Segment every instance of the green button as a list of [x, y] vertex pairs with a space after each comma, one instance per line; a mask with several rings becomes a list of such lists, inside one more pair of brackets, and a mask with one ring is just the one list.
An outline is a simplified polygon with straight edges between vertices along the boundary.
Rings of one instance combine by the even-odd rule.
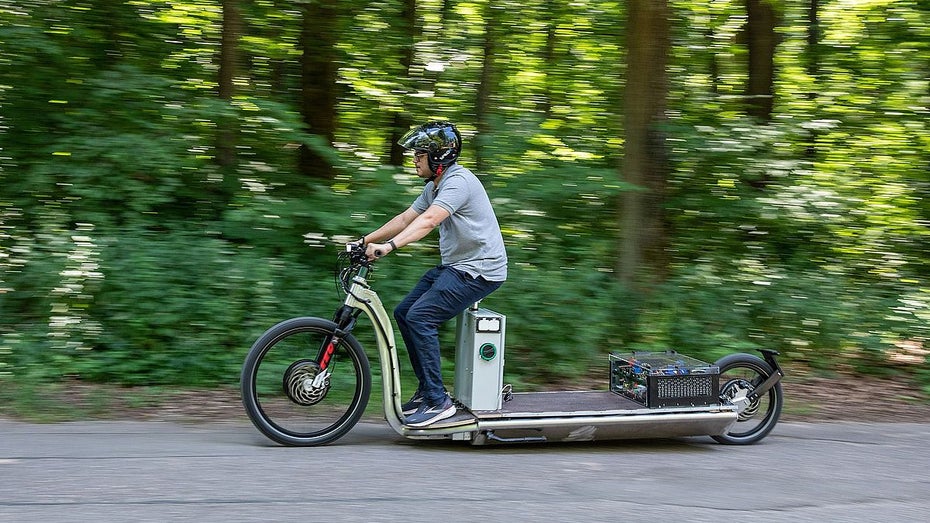
[[479, 349], [479, 354], [482, 359], [486, 361], [491, 361], [496, 357], [497, 353], [497, 348], [494, 344], [490, 343], [484, 343]]

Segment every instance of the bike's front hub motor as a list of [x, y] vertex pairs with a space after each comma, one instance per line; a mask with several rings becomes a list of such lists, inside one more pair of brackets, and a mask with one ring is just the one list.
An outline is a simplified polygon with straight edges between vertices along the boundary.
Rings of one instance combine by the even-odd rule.
[[316, 361], [308, 360], [299, 360], [290, 365], [284, 374], [283, 387], [285, 393], [293, 403], [305, 406], [311, 406], [324, 399], [330, 388], [330, 372], [321, 370], [320, 366]]

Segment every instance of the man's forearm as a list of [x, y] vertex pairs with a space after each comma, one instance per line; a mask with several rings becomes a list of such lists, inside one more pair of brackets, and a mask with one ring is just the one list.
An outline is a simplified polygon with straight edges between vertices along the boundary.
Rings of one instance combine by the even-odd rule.
[[427, 235], [449, 216], [448, 212], [437, 206], [432, 206], [425, 212], [418, 215], [408, 224], [404, 228], [385, 240], [393, 239], [397, 247], [403, 246], [412, 243], [421, 239]]
[[409, 209], [408, 210], [396, 216], [376, 230], [364, 236], [365, 243], [380, 243], [391, 239], [402, 231], [416, 218], [417, 213]]

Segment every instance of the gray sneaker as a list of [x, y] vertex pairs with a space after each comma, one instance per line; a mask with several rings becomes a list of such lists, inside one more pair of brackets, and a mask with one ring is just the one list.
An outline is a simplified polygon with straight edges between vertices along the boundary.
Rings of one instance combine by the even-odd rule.
[[415, 413], [424, 402], [424, 398], [420, 391], [417, 391], [411, 398], [410, 400], [402, 405], [402, 411], [405, 416]]
[[430, 406], [424, 402], [415, 412], [406, 418], [405, 425], [411, 427], [425, 427], [441, 420], [446, 419], [456, 414], [456, 408], [450, 397], [445, 396], [441, 404]]

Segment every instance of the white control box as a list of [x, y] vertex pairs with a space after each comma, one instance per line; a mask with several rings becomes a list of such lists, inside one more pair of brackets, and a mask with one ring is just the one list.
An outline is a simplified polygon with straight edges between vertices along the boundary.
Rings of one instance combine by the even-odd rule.
[[505, 316], [486, 309], [473, 307], [466, 310], [457, 317], [457, 325], [454, 392], [456, 399], [470, 409], [479, 411], [498, 410], [502, 407], [502, 395], [504, 362]]

